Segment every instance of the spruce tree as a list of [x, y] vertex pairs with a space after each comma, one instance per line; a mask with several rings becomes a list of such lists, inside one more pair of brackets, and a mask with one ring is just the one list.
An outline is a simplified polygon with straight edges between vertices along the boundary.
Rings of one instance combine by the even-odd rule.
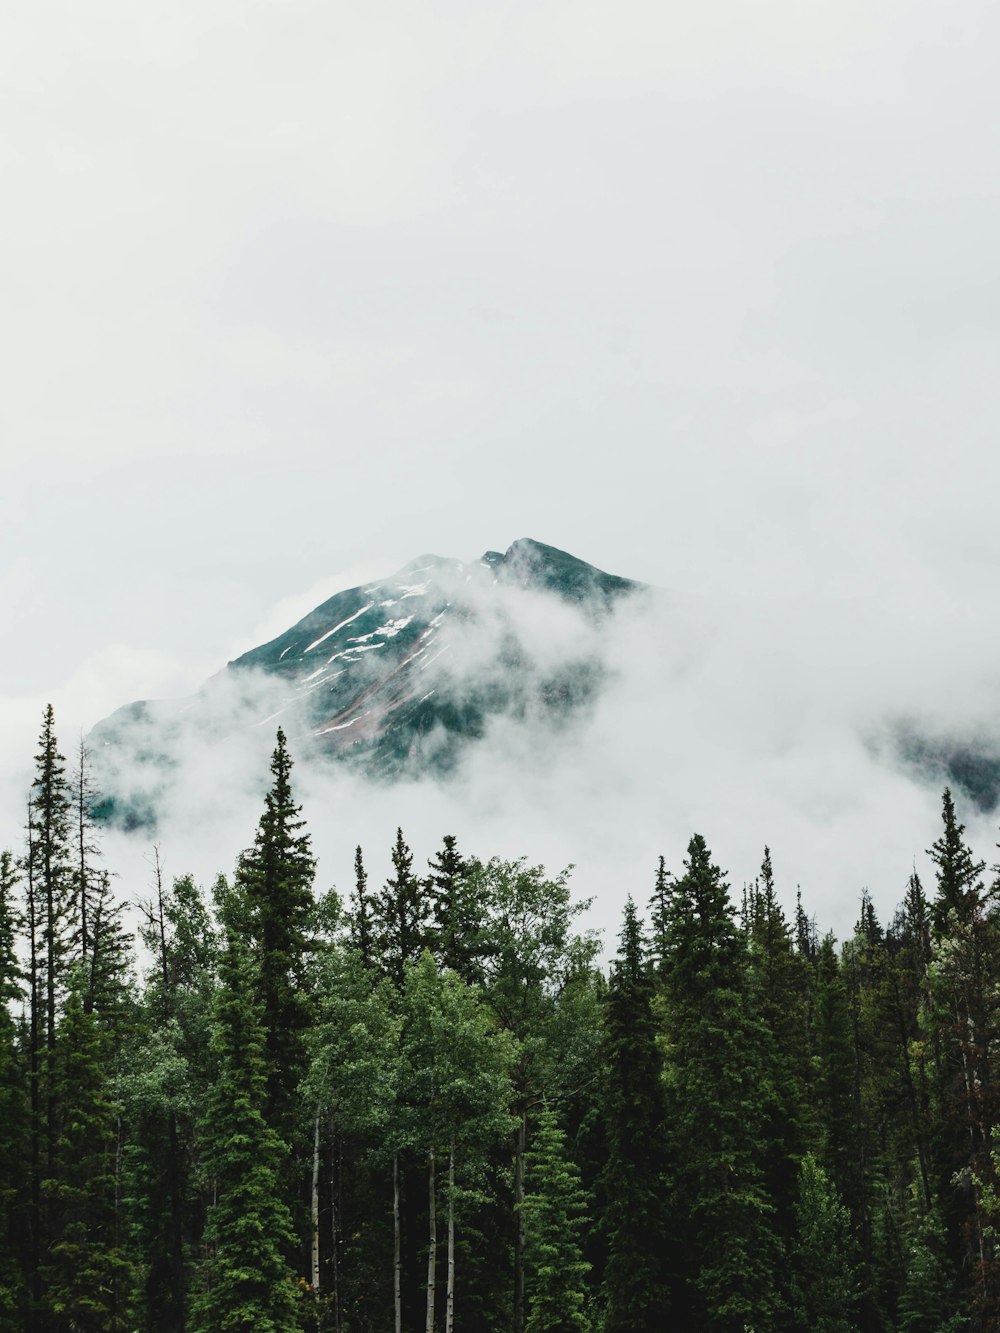
[[776, 1210], [775, 1223], [783, 1242], [787, 1243], [794, 1225], [793, 1211], [796, 1198], [796, 1173], [806, 1134], [805, 1081], [810, 1071], [808, 1043], [808, 963], [794, 949], [791, 931], [777, 898], [770, 852], [765, 846], [760, 875], [750, 890], [748, 931], [751, 1005], [770, 1033], [770, 1064], [763, 1136], [765, 1185]]
[[626, 904], [619, 954], [611, 974], [605, 1009], [605, 1115], [608, 1158], [599, 1186], [603, 1207], [602, 1228], [609, 1248], [604, 1276], [605, 1320], [608, 1333], [653, 1333], [665, 1327], [668, 1317], [671, 1258], [666, 1207], [668, 1188], [662, 1072], [652, 1007], [652, 987], [643, 955], [640, 924], [631, 897]]
[[658, 973], [663, 970], [666, 955], [670, 915], [670, 876], [667, 870], [664, 856], [660, 854], [655, 876], [654, 891], [649, 902], [651, 921], [651, 962]]
[[981, 877], [985, 868], [985, 861], [976, 861], [964, 838], [965, 828], [958, 821], [951, 792], [945, 787], [942, 799], [943, 832], [927, 852], [936, 866], [937, 895], [930, 908], [931, 920], [936, 934], [939, 938], [949, 933], [949, 919], [952, 913], [957, 923], [968, 923], [981, 901], [982, 893]]
[[985, 889], [981, 876], [986, 864], [976, 860], [964, 839], [964, 826], [958, 823], [950, 792], [944, 791], [942, 806], [943, 832], [928, 851], [936, 865], [937, 893], [931, 904], [931, 959], [927, 975], [927, 1028], [933, 1055], [933, 1129], [929, 1139], [937, 1201], [945, 1230], [950, 1263], [955, 1271], [968, 1275], [968, 1290], [981, 1320], [1000, 1319], [1000, 1267], [995, 1239], [983, 1220], [982, 1191], [997, 1186], [997, 1168], [991, 1151], [1000, 1117], [1000, 1084], [997, 1080], [994, 1054], [1000, 1044], [1000, 997], [995, 980], [1000, 973], [1000, 892]]
[[482, 981], [483, 914], [482, 905], [477, 898], [465, 859], [459, 853], [455, 835], [445, 835], [441, 848], [430, 862], [426, 885], [430, 906], [431, 925], [428, 934], [428, 943], [442, 966], [453, 970], [468, 982]]
[[220, 987], [211, 1042], [217, 1073], [201, 1123], [202, 1156], [212, 1188], [203, 1239], [205, 1254], [200, 1270], [201, 1288], [194, 1302], [192, 1322], [194, 1333], [290, 1333], [297, 1328], [295, 1284], [283, 1256], [294, 1244], [289, 1211], [282, 1200], [279, 1180], [287, 1148], [262, 1114], [267, 1088], [267, 1068], [259, 971], [244, 942], [246, 915], [232, 899], [222, 904], [226, 940], [219, 967]]
[[791, 1257], [794, 1263], [795, 1315], [794, 1327], [805, 1333], [850, 1333], [857, 1327], [854, 1316], [857, 1294], [850, 1215], [823, 1169], [810, 1153], [800, 1163], [798, 1178], [798, 1195], [795, 1206], [796, 1229]]
[[85, 984], [79, 968], [71, 984], [59, 1033], [51, 1076], [53, 1096], [62, 1111], [51, 1176], [42, 1183], [54, 1240], [43, 1268], [46, 1308], [55, 1319], [55, 1326], [87, 1333], [110, 1333], [126, 1329], [127, 1263], [121, 1246], [118, 1210], [118, 1110], [112, 1097], [111, 1040], [84, 1005]]
[[779, 1279], [780, 1246], [774, 1230], [774, 1205], [767, 1195], [762, 1161], [773, 1050], [768, 1030], [753, 1014], [749, 1003], [746, 948], [737, 929], [726, 883], [700, 834], [690, 840], [685, 874], [674, 886], [665, 977], [670, 1135], [676, 1162], [671, 1202], [677, 1227], [683, 1230], [685, 1278], [675, 1315], [681, 1325], [715, 1333], [741, 1333], [745, 1327], [772, 1327], [780, 1320]]
[[567, 1152], [566, 1138], [553, 1108], [546, 1104], [541, 1109], [533, 1145], [527, 1154], [525, 1195], [521, 1208], [525, 1218], [526, 1245], [527, 1333], [588, 1333], [591, 1326], [586, 1307], [586, 1276], [589, 1266], [583, 1259], [580, 1240], [581, 1220], [587, 1209], [587, 1199], [581, 1185], [579, 1172]]
[[423, 885], [413, 872], [413, 856], [399, 827], [392, 853], [393, 873], [373, 901], [374, 939], [381, 967], [400, 993], [403, 989], [406, 965], [418, 959], [427, 941], [427, 903]]
[[266, 1078], [265, 1113], [281, 1137], [292, 1135], [295, 1118], [295, 1091], [307, 1067], [304, 1035], [309, 1022], [309, 1007], [305, 991], [306, 958], [310, 945], [310, 919], [314, 904], [312, 886], [315, 866], [300, 807], [293, 799], [290, 781], [292, 762], [283, 732], [279, 729], [270, 767], [273, 780], [265, 800], [253, 847], [241, 856], [234, 886], [247, 905], [247, 929], [256, 957], [260, 992]]
[[364, 865], [362, 847], [358, 845], [355, 851], [355, 886], [351, 899], [351, 909], [349, 915], [349, 922], [351, 942], [357, 951], [365, 968], [370, 970], [374, 965], [375, 951], [372, 918], [372, 901], [367, 889], [368, 876]]

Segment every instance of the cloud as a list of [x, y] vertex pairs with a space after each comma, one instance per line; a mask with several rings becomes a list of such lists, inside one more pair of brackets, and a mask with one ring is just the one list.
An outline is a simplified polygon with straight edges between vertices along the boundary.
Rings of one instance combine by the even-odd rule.
[[[458, 770], [444, 781], [413, 772], [398, 782], [371, 781], [316, 756], [290, 726], [286, 687], [267, 677], [215, 678], [202, 719], [185, 733], [157, 836], [174, 871], [191, 869], [207, 882], [253, 839], [277, 722], [290, 729], [296, 784], [320, 860], [320, 885], [350, 892], [354, 846], [362, 844], [375, 881], [387, 873], [396, 825], [402, 826], [421, 865], [447, 831], [479, 855], [526, 856], [555, 870], [574, 862], [577, 893], [596, 898], [591, 919], [612, 943], [627, 893], [645, 903], [659, 854], [678, 873], [692, 832], [704, 833], [736, 892], [757, 873], [766, 843], [772, 850], [781, 898], [791, 913], [797, 886], [822, 927], [849, 934], [866, 887], [884, 920], [891, 916], [914, 864], [931, 884], [933, 871], [924, 852], [938, 832], [940, 791], [933, 777], [921, 785], [870, 744], [877, 727], [907, 712], [928, 732], [949, 732], [970, 719], [1000, 743], [996, 693], [979, 668], [990, 630], [948, 611], [946, 596], [905, 606], [852, 597], [694, 598], [654, 590], [621, 603], [609, 618], [597, 622], [549, 594], [458, 582], [477, 615], [454, 623], [447, 652], [428, 673], [427, 684], [462, 696], [492, 678], [512, 632], [520, 640], [529, 693], [566, 664], [599, 660], [604, 686], [567, 726], [531, 702], [525, 714], [494, 717], [484, 739], [465, 749]], [[141, 878], [151, 835], [108, 835], [108, 851]], [[964, 812], [975, 848], [985, 857], [995, 841], [994, 818]], [[947, 661], [926, 649], [926, 615], [947, 626], [953, 639]], [[204, 719], [211, 716], [227, 735], [213, 738]]]

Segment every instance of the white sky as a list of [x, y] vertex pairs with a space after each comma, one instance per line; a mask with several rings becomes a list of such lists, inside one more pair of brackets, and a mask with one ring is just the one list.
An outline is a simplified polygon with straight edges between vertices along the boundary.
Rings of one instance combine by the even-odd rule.
[[[733, 812], [759, 784], [761, 697], [777, 695], [804, 718], [783, 783], [801, 793], [873, 782], [850, 828], [873, 876], [851, 860], [834, 874], [821, 906], [842, 927], [866, 878], [888, 909], [930, 837], [924, 805], [852, 762], [838, 780], [816, 720], [832, 697], [837, 720], [869, 719], [894, 700], [937, 721], [997, 716], [1000, 452], [996, 449], [1000, 315], [1000, 10], [982, 0], [856, 0], [676, 3], [308, 3], [303, 0], [9, 1], [0, 20], [3, 191], [0, 548], [0, 739], [9, 843], [43, 703], [54, 700], [66, 740], [127, 699], [183, 691], [341, 586], [392, 569], [426, 549], [467, 559], [526, 534], [711, 606], [729, 627], [704, 669], [706, 725], [677, 759], [700, 798], [686, 806], [672, 787], [652, 792], [675, 865], [686, 815], [731, 853], [734, 882], [752, 873], [751, 836]], [[777, 796], [760, 811], [780, 869], [784, 834], [804, 867], [823, 815], [795, 834]], [[734, 784], [713, 787], [703, 755], [720, 763], [728, 735]], [[819, 840], [816, 855], [836, 862], [843, 852]], [[601, 768], [582, 766], [599, 795]]]

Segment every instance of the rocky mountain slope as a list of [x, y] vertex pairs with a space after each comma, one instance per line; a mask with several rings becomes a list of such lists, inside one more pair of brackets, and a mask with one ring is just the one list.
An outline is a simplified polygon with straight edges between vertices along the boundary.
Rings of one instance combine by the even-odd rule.
[[483, 736], [492, 720], [502, 715], [527, 724], [534, 720], [556, 725], [592, 703], [605, 677], [599, 650], [601, 627], [616, 606], [640, 593], [644, 585], [607, 573], [550, 546], [524, 538], [502, 553], [490, 551], [471, 564], [430, 555], [418, 557], [388, 580], [339, 592], [276, 638], [233, 660], [191, 700], [130, 703], [93, 728], [88, 741], [105, 793], [104, 816], [130, 823], [148, 823], [171, 774], [193, 745], [223, 744], [240, 732], [262, 727], [270, 738], [279, 724], [296, 743], [296, 749], [348, 762], [372, 777], [393, 778], [412, 771], [446, 773], [454, 768], [465, 745]]

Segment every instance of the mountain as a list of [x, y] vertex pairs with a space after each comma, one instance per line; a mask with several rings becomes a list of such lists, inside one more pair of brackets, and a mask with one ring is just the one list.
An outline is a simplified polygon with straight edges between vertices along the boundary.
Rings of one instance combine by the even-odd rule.
[[190, 700], [139, 701], [123, 707], [93, 728], [88, 740], [102, 790], [109, 793], [100, 812], [106, 819], [131, 825], [148, 824], [191, 748], [226, 746], [242, 733], [261, 728], [271, 737], [280, 724], [298, 749], [351, 764], [370, 777], [391, 779], [412, 772], [447, 774], [455, 769], [465, 746], [484, 735], [495, 718], [557, 726], [594, 702], [606, 676], [600, 653], [601, 629], [614, 609], [643, 590], [645, 585], [607, 573], [571, 555], [531, 539], [521, 539], [503, 553], [489, 551], [472, 564], [430, 555], [420, 556], [387, 580], [337, 593], [277, 637], [230, 662]]
[[[197, 775], [200, 793], [215, 764], [223, 783], [235, 774], [267, 771], [262, 756], [280, 725], [293, 742], [297, 759], [337, 762], [376, 780], [458, 773], [466, 749], [499, 725], [514, 726], [531, 746], [545, 747], [553, 732], [585, 717], [608, 682], [615, 612], [630, 604], [646, 606], [654, 592], [646, 585], [610, 574], [538, 540], [521, 539], [503, 553], [489, 551], [471, 563], [430, 555], [420, 556], [388, 579], [339, 592], [275, 638], [230, 662], [191, 699], [129, 703], [96, 726], [88, 738], [98, 785], [107, 795], [98, 813], [110, 822], [150, 828], [174, 785]], [[980, 736], [937, 735], [906, 719], [887, 719], [869, 745], [874, 758], [937, 790], [947, 783], [983, 812], [1000, 805], [1000, 753]]]

